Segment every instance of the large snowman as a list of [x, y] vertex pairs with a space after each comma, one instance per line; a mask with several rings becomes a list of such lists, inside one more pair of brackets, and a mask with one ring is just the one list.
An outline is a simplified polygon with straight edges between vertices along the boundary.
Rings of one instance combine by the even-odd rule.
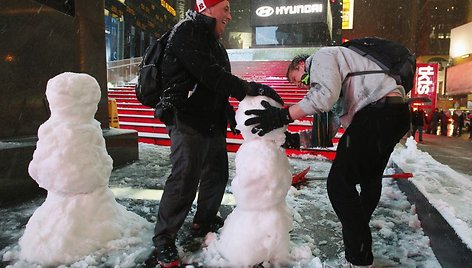
[[251, 97], [247, 96], [240, 104], [236, 116], [237, 126], [243, 136], [244, 140], [236, 155], [235, 163], [236, 169], [236, 174], [231, 184], [236, 203], [236, 207], [226, 220], [218, 238], [214, 242], [218, 253], [232, 266], [248, 266], [266, 262], [273, 264], [282, 264], [289, 259], [289, 232], [292, 227], [292, 217], [287, 208], [285, 198], [291, 186], [291, 174], [289, 170], [289, 163], [284, 150], [281, 147], [285, 140], [284, 132], [286, 128], [276, 129], [262, 137], [251, 133], [252, 126], [245, 126], [244, 122], [250, 117], [243, 113], [250, 109], [263, 109], [261, 101], [266, 99], [271, 105], [281, 107], [278, 103], [271, 99], [263, 96]]
[[[100, 88], [96, 80], [88, 74], [64, 73], [48, 80], [46, 95], [50, 105], [51, 117], [40, 126], [38, 133], [39, 140], [29, 167], [29, 174], [40, 186], [48, 191], [46, 200], [34, 213], [27, 224], [26, 229], [19, 242], [20, 248], [20, 259], [47, 266], [57, 266], [61, 264], [69, 264], [97, 250], [110, 248], [109, 242], [125, 236], [132, 237], [150, 225], [147, 221], [115, 202], [114, 195], [108, 187], [109, 177], [112, 170], [112, 160], [106, 150], [105, 143], [99, 123], [94, 117], [100, 97]], [[130, 246], [125, 242], [123, 247]]]

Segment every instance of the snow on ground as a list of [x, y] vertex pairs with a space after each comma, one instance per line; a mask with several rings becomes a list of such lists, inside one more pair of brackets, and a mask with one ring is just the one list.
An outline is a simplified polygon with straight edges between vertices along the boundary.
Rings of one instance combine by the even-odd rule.
[[[343, 255], [343, 247], [340, 224], [331, 207], [326, 190], [326, 181], [315, 179], [328, 174], [331, 163], [318, 157], [303, 156], [288, 158], [293, 173], [298, 172], [310, 165], [311, 169], [307, 176], [312, 179], [297, 189], [292, 187], [286, 200], [294, 217], [294, 227], [290, 234], [291, 261], [286, 266], [293, 267], [320, 267], [321, 262], [341, 259]], [[429, 245], [429, 239], [424, 233], [415, 210], [392, 179], [384, 179], [382, 197], [371, 222], [373, 237], [374, 264], [378, 267], [441, 267]], [[127, 209], [143, 217], [153, 225], [155, 221], [158, 203], [158, 194], [170, 172], [169, 148], [139, 143], [140, 160], [127, 166], [113, 171], [110, 180], [110, 187], [118, 197], [117, 201]], [[453, 204], [447, 202], [463, 202], [460, 206], [470, 205], [466, 192], [470, 189], [461, 184], [462, 176], [436, 162], [431, 158], [411, 146], [411, 141], [407, 148], [398, 146], [391, 158], [406, 172], [411, 172], [416, 176], [411, 180], [436, 201], [431, 203], [438, 205], [442, 204], [442, 214], [450, 216], [449, 221], [455, 223], [458, 233], [471, 235], [465, 227], [470, 221], [466, 212], [459, 209], [453, 210]], [[107, 246], [87, 256], [72, 264], [66, 264], [59, 267], [139, 267], [151, 249], [152, 227], [143, 229], [136, 238], [146, 242], [132, 246], [123, 245], [123, 241], [128, 241], [134, 237], [124, 237], [110, 242]], [[2, 264], [11, 267], [41, 267], [18, 260], [19, 250], [18, 241], [24, 232], [26, 223], [35, 210], [45, 201], [43, 197], [14, 207], [0, 208], [0, 246], [0, 257]], [[189, 229], [195, 208], [194, 206], [179, 234], [178, 246], [184, 260], [198, 261], [203, 264], [209, 263], [214, 256], [207, 256], [200, 246], [204, 241], [191, 239]], [[434, 187], [430, 189], [424, 185], [432, 185], [428, 180], [433, 177], [435, 183], [443, 185], [441, 178], [447, 176], [446, 192]], [[226, 217], [235, 206], [230, 197], [220, 210], [222, 216]], [[235, 176], [234, 160], [235, 154], [230, 152], [230, 179]], [[227, 190], [229, 197], [231, 190], [229, 182]], [[388, 169], [385, 173], [393, 173], [394, 169]], [[117, 195], [120, 189], [126, 189]], [[460, 222], [464, 223], [461, 230]], [[264, 262], [264, 267], [270, 266]]]
[[428, 153], [418, 150], [414, 139], [410, 137], [406, 142], [406, 147], [395, 150], [390, 159], [405, 172], [412, 172], [414, 176], [411, 181], [418, 189], [439, 212], [442, 216], [456, 232], [465, 244], [472, 250], [472, 210], [469, 208], [472, 203], [472, 176], [459, 173], [449, 167], [438, 162], [431, 157]]

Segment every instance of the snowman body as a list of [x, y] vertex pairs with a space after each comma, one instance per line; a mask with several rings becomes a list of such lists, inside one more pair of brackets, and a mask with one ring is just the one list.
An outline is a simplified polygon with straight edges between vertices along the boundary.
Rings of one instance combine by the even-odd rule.
[[267, 261], [273, 263], [282, 263], [288, 260], [289, 254], [289, 232], [292, 227], [292, 218], [286, 206], [285, 198], [291, 186], [291, 174], [289, 170], [289, 163], [284, 151], [281, 147], [285, 139], [284, 132], [286, 128], [277, 129], [261, 137], [251, 133], [252, 126], [244, 126], [244, 122], [250, 117], [243, 113], [249, 109], [264, 109], [260, 104], [261, 100], [266, 100], [274, 106], [280, 105], [267, 97], [260, 96], [256, 97], [246, 97], [240, 104], [236, 115], [237, 127], [241, 132], [244, 138], [244, 142], [237, 152], [235, 161], [236, 175], [232, 181], [231, 186], [236, 202], [236, 206], [232, 213], [226, 219], [219, 238], [216, 242], [217, 249], [224, 259], [234, 266], [248, 266]]
[[112, 170], [112, 159], [107, 153], [100, 123], [94, 119], [101, 93], [97, 81], [87, 74], [63, 73], [49, 80], [46, 93], [50, 106], [51, 116], [38, 130], [38, 143], [29, 166], [29, 174], [40, 186], [48, 191], [46, 200], [33, 214], [27, 223], [25, 231], [19, 242], [20, 248], [20, 259], [46, 266], [58, 266], [62, 264], [69, 264], [100, 249], [110, 248], [109, 242], [130, 233], [142, 231], [149, 224], [146, 220], [127, 210], [116, 202], [113, 193], [108, 187], [109, 177]]

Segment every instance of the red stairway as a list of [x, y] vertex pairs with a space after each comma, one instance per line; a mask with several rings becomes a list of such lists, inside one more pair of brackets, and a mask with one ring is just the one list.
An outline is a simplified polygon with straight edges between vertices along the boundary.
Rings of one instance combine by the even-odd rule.
[[[139, 142], [168, 146], [170, 145], [170, 139], [166, 132], [165, 125], [157, 119], [154, 118], [154, 110], [140, 104], [137, 100], [134, 92], [134, 88], [131, 84], [130, 86], [114, 87], [108, 89], [108, 98], [116, 100], [120, 128], [127, 129], [133, 129], [138, 131], [138, 136]], [[243, 62], [240, 61], [236, 62], [232, 62], [233, 73], [244, 79], [261, 83], [266, 84], [274, 88], [283, 99], [286, 105], [293, 105], [303, 98], [307, 91], [296, 87], [288, 82], [285, 77], [285, 73], [289, 62], [285, 61], [257, 61]], [[333, 148], [324, 149], [318, 148], [312, 149], [286, 149], [287, 155], [294, 155], [306, 154], [323, 156], [331, 160], [334, 159], [335, 151]], [[289, 132], [297, 132], [311, 129], [313, 116], [309, 116], [298, 120], [288, 126]], [[233, 135], [228, 127], [227, 136], [227, 147], [229, 152], [236, 152], [243, 141], [242, 135]], [[230, 103], [237, 109], [239, 102], [235, 99], [230, 99]], [[333, 143], [337, 143], [338, 138], [334, 138]]]

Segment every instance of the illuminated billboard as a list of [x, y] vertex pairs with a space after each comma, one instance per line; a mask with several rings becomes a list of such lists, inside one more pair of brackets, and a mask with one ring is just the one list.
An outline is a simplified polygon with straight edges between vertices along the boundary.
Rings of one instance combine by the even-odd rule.
[[472, 93], [472, 61], [470, 61], [465, 63], [447, 68], [446, 77], [446, 89], [448, 95], [455, 95], [468, 94]]
[[436, 107], [437, 93], [437, 83], [438, 79], [439, 63], [417, 63], [415, 77], [414, 86], [411, 92], [411, 96], [412, 100], [419, 99], [429, 99], [431, 102], [425, 102], [423, 101], [418, 103], [412, 102], [413, 105], [419, 105], [423, 106], [423, 109], [431, 111]]
[[251, 22], [252, 26], [264, 26], [288, 24], [306, 23], [327, 22], [328, 0], [294, 0], [290, 1], [284, 0], [253, 0], [251, 3], [252, 12], [251, 17]]
[[353, 24], [354, 4], [354, 0], [343, 0], [342, 13], [342, 29], [344, 30], [348, 30], [353, 29]]
[[451, 34], [450, 57], [454, 58], [470, 54], [472, 54], [472, 35], [471, 37], [472, 29], [472, 22], [471, 22], [464, 25], [451, 29]]

